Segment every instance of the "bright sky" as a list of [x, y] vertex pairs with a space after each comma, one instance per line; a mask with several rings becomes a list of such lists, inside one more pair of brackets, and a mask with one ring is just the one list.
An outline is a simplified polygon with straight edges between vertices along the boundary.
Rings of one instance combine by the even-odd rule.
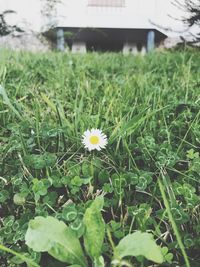
[[[44, 24], [44, 19], [41, 15], [41, 11], [45, 1], [39, 0], [0, 0], [0, 12], [4, 11], [2, 10], [10, 9], [14, 10], [18, 13], [13, 15], [9, 15], [8, 21], [13, 23], [17, 23], [20, 25], [26, 25], [26, 28], [37, 31], [39, 32]], [[176, 31], [183, 31], [185, 27], [184, 27], [182, 22], [175, 20], [180, 17], [184, 14], [170, 3], [174, 0], [156, 0], [156, 9], [154, 22], [164, 27], [169, 27]], [[63, 0], [62, 8], [61, 6], [59, 10], [66, 10], [67, 15], [67, 4], [68, 0]], [[142, 0], [144, 2], [146, 1], [147, 5], [146, 8], [151, 8], [151, 2], [155, 4], [155, 0], [146, 0]], [[73, 0], [74, 8], [77, 8], [81, 0]], [[141, 10], [138, 12], [146, 11], [142, 8], [145, 6], [140, 4], [136, 6], [140, 6]], [[139, 4], [141, 0], [132, 0]], [[175, 18], [175, 19], [170, 18], [169, 15]], [[179, 35], [181, 34], [176, 34]]]

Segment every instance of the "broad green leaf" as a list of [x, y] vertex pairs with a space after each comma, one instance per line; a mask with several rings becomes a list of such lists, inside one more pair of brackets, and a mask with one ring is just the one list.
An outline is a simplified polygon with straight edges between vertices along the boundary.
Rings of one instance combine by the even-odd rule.
[[84, 215], [83, 222], [85, 226], [84, 242], [85, 248], [87, 252], [91, 258], [96, 259], [100, 257], [101, 253], [102, 246], [105, 234], [105, 224], [102, 217], [101, 212], [102, 207], [103, 209], [104, 200], [102, 196], [98, 196], [91, 205], [86, 211]]
[[153, 238], [152, 234], [148, 233], [143, 233], [139, 231], [138, 231], [134, 233], [126, 236], [121, 240], [116, 248], [116, 255], [120, 257], [121, 258], [128, 256], [135, 256], [135, 257], [139, 256], [143, 256], [149, 260], [153, 261], [157, 263], [161, 263], [163, 262], [163, 258], [162, 254], [161, 249], [156, 243]]
[[104, 259], [101, 255], [99, 258], [94, 260], [94, 267], [104, 267], [105, 265]]
[[55, 218], [49, 216], [46, 218], [39, 216], [29, 222], [29, 226], [25, 237], [26, 243], [32, 249], [37, 252], [47, 252], [58, 260], [72, 264], [77, 264], [81, 266], [86, 266], [86, 262], [83, 253], [79, 240], [75, 236], [72, 230], [64, 224], [64, 222], [59, 221]]

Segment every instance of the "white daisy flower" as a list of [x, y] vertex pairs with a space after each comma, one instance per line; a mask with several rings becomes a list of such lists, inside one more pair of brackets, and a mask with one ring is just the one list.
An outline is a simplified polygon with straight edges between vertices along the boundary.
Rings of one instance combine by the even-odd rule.
[[96, 149], [99, 151], [106, 146], [107, 142], [107, 138], [105, 134], [103, 134], [101, 130], [97, 129], [93, 129], [85, 131], [83, 135], [82, 136], [82, 143], [83, 143], [85, 148], [86, 148], [90, 151]]

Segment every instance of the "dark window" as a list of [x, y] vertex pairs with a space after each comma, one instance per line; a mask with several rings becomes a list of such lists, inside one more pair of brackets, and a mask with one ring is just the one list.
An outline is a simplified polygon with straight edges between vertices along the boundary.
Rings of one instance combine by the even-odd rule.
[[101, 7], [125, 7], [125, 0], [88, 0], [88, 6]]

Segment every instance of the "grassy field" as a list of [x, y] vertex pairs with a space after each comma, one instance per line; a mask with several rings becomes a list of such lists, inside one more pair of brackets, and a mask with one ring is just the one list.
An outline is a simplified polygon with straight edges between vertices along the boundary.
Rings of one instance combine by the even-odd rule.
[[[199, 248], [200, 244], [200, 205], [199, 190], [200, 166], [200, 77], [199, 70], [200, 55], [198, 51], [162, 52], [141, 57], [124, 56], [120, 54], [102, 54], [70, 55], [58, 53], [41, 54], [15, 53], [8, 51], [0, 52], [0, 242], [0, 267], [27, 266], [57, 267], [72, 266], [76, 267], [131, 266], [145, 267], [150, 266], [200, 266]], [[93, 128], [101, 129], [108, 137], [108, 143], [105, 149], [89, 152], [81, 143], [83, 131]]]

